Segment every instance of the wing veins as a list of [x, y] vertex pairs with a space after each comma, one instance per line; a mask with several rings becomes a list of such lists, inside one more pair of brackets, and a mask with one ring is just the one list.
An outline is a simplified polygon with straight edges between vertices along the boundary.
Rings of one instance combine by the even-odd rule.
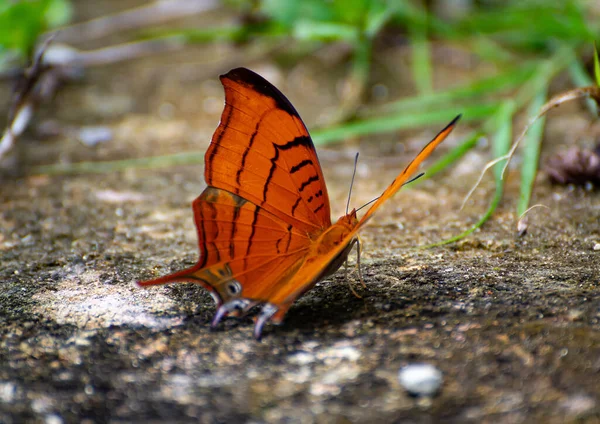
[[[297, 194], [297, 193], [288, 188], [277, 183], [273, 183], [273, 184], [289, 193], [293, 195]], [[213, 171], [214, 174], [223, 175], [230, 175], [224, 172]], [[255, 172], [249, 171], [250, 174], [261, 177], [263, 176]]]
[[[216, 219], [203, 219], [204, 221], [209, 222], [231, 223], [232, 221]], [[262, 225], [255, 225], [254, 227], [257, 228], [269, 230], [273, 230], [273, 227], [266, 226]], [[237, 226], [240, 227], [253, 227], [251, 224], [241, 223], [240, 225], [238, 222]], [[303, 235], [305, 234], [301, 232], [296, 232], [292, 234]], [[282, 232], [286, 234], [288, 234], [287, 230], [286, 226]]]

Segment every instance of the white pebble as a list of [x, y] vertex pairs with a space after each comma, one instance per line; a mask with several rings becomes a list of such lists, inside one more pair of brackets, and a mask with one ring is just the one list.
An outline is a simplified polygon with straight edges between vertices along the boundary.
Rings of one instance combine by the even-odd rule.
[[596, 251], [600, 251], [600, 243], [595, 243], [594, 247], [593, 245], [593, 250]]
[[50, 414], [45, 417], [44, 422], [46, 424], [63, 424], [64, 422], [62, 418], [58, 415], [54, 414]]
[[101, 143], [105, 143], [112, 140], [113, 136], [113, 132], [110, 128], [103, 126], [90, 126], [86, 127], [81, 127], [77, 133], [77, 137], [85, 146], [92, 147]]
[[17, 387], [15, 383], [9, 382], [0, 382], [0, 402], [7, 403], [11, 403], [15, 400]]
[[401, 385], [411, 394], [415, 396], [432, 396], [438, 391], [442, 383], [442, 372], [434, 366], [429, 364], [411, 364], [400, 369], [399, 374], [399, 380]]

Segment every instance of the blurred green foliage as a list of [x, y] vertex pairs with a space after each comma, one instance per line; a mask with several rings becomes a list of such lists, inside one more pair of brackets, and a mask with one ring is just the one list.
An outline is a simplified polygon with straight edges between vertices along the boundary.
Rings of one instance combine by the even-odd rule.
[[598, 34], [600, 23], [589, 11], [592, 5], [586, 0], [515, 0], [471, 2], [437, 1], [438, 9], [450, 10], [451, 18], [442, 18], [426, 9], [421, 1], [394, 0], [262, 0], [253, 3], [254, 7], [248, 11], [248, 2], [234, 1], [229, 2], [247, 13], [260, 14], [268, 18], [272, 25], [271, 30], [301, 39], [329, 41], [334, 40], [344, 40], [351, 41], [364, 34], [373, 34], [383, 28], [383, 22], [399, 28], [419, 27], [432, 35], [452, 39], [471, 39], [477, 36], [489, 36], [511, 48], [537, 50], [551, 47], [556, 41], [589, 42]]
[[6, 60], [7, 56], [17, 57], [22, 60], [29, 57], [40, 34], [49, 30], [65, 24], [70, 20], [72, 13], [72, 8], [69, 0], [36, 0], [22, 1], [0, 0], [0, 63]]
[[300, 40], [311, 40], [332, 41], [343, 40], [356, 43], [364, 34], [374, 33], [374, 29], [378, 29], [378, 24], [383, 16], [390, 12], [392, 7], [391, 3], [383, 0], [334, 0], [330, 1], [314, 0], [263, 0], [260, 4], [258, 11], [269, 18], [274, 24], [275, 28], [288, 33]]

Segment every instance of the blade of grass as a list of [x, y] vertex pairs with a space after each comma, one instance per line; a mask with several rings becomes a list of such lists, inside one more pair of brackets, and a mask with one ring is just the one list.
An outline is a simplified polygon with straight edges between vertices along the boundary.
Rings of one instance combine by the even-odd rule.
[[474, 37], [474, 38], [470, 43], [470, 50], [482, 60], [498, 64], [507, 64], [514, 63], [515, 58], [514, 53], [502, 46], [494, 40], [489, 37], [479, 35]]
[[351, 73], [347, 81], [347, 90], [344, 90], [344, 95], [334, 118], [331, 123], [336, 123], [346, 121], [350, 117], [356, 115], [356, 111], [361, 102], [365, 88], [367, 84], [370, 72], [372, 48], [372, 40], [362, 35], [359, 40], [355, 42]]
[[409, 26], [410, 39], [411, 45], [411, 57], [412, 55], [411, 66], [415, 85], [419, 94], [429, 94], [433, 92], [432, 77], [432, 69], [429, 44], [427, 37], [426, 26], [414, 24]]
[[[546, 91], [552, 77], [575, 59], [572, 53], [566, 46], [562, 46], [551, 59], [542, 64], [538, 73], [520, 90], [515, 98], [514, 102], [519, 106], [529, 98], [534, 99], [533, 92], [536, 96], [541, 90]], [[595, 95], [596, 90], [590, 90], [590, 87], [581, 87], [560, 94], [555, 96], [542, 106], [541, 110], [538, 112], [537, 117], [543, 116], [550, 109], [566, 101], [585, 96], [590, 96]], [[519, 144], [526, 134], [529, 128], [536, 121], [531, 121], [525, 127], [521, 134], [516, 139], [506, 156], [508, 160], [505, 163], [502, 172], [502, 177], [506, 171], [511, 160], [514, 155]]]
[[406, 98], [395, 102], [389, 103], [375, 110], [404, 111], [408, 109], [416, 109], [421, 110], [426, 107], [442, 103], [456, 102], [462, 100], [478, 96], [489, 95], [500, 92], [512, 90], [530, 79], [536, 68], [536, 64], [532, 63], [527, 63], [516, 68], [512, 68], [494, 76], [480, 79], [465, 85], [438, 92]]
[[545, 89], [552, 78], [562, 71], [571, 63], [576, 60], [573, 50], [571, 45], [561, 45], [548, 60], [538, 61], [538, 65], [533, 75], [519, 90], [514, 100], [519, 107], [526, 105], [536, 97], [540, 91]]
[[[403, 129], [414, 128], [449, 122], [457, 113], [457, 106], [450, 106], [436, 111], [410, 114], [403, 113], [379, 118], [375, 118], [357, 121], [331, 128], [324, 129], [313, 132], [312, 137], [315, 145], [322, 145], [335, 142], [362, 135], [368, 135], [401, 130]], [[490, 104], [482, 104], [465, 107], [460, 110], [464, 117], [463, 120], [468, 122], [483, 119], [494, 113], [498, 106], [495, 102]]]
[[594, 74], [596, 85], [600, 86], [600, 61], [596, 44], [594, 44]]
[[[492, 153], [495, 158], [505, 156], [510, 147], [512, 135], [512, 122], [513, 116], [516, 110], [514, 102], [509, 100], [502, 103], [495, 116], [496, 125], [497, 129], [493, 137], [492, 146]], [[495, 184], [495, 194], [487, 210], [474, 226], [456, 236], [450, 238], [436, 243], [424, 246], [418, 246], [423, 249], [440, 246], [458, 241], [466, 237], [482, 226], [491, 216], [495, 211], [502, 200], [504, 185], [502, 178], [502, 163], [497, 163], [493, 169]]]
[[470, 150], [475, 147], [478, 141], [483, 135], [483, 133], [478, 131], [474, 131], [467, 136], [463, 142], [453, 148], [434, 163], [427, 168], [425, 175], [416, 181], [423, 181], [442, 171], [465, 155]]
[[395, 24], [401, 27], [405, 27], [409, 24], [427, 25], [431, 32], [448, 39], [453, 39], [458, 38], [460, 34], [455, 27], [455, 25], [450, 24], [429, 13], [411, 2], [405, 1], [396, 1], [393, 3], [395, 7], [395, 12], [392, 19]]
[[518, 49], [538, 50], [542, 48], [552, 49], [554, 41], [561, 40], [568, 43], [573, 47], [574, 44], [584, 42], [595, 36], [592, 29], [587, 23], [593, 19], [586, 19], [586, 15], [575, 1], [566, 1], [558, 2], [519, 2], [507, 5], [499, 4], [495, 7], [480, 9], [479, 13], [475, 12], [468, 15], [459, 26], [464, 37], [473, 34], [488, 34], [493, 35], [495, 39]]
[[[578, 58], [569, 65], [568, 69], [571, 79], [576, 86], [580, 87], [584, 87], [589, 86], [594, 84], [593, 80], [586, 71], [584, 66]], [[593, 99], [589, 98], [585, 98], [586, 105], [590, 112], [594, 117], [598, 116], [598, 107]]]
[[396, 12], [396, 4], [388, 4], [382, 8], [372, 6], [369, 10], [366, 17], [363, 30], [366, 37], [372, 39], [377, 36], [379, 32], [383, 29]]
[[[545, 116], [539, 119], [530, 127], [525, 139], [525, 144], [523, 148], [523, 159], [521, 170], [520, 197], [517, 206], [517, 215], [520, 216], [528, 209], [538, 168], [540, 149], [545, 123]], [[527, 116], [532, 119], [537, 115], [546, 101], [547, 90], [542, 90], [534, 99], [529, 106]]]
[[359, 37], [359, 32], [357, 27], [351, 25], [331, 22], [323, 22], [308, 20], [301, 20], [294, 25], [293, 36], [300, 40], [307, 40], [330, 41], [344, 40], [352, 43], [356, 42]]
[[193, 44], [206, 43], [218, 41], [236, 41], [245, 37], [250, 31], [248, 26], [224, 26], [202, 29], [190, 28], [180, 29], [169, 29], [165, 30], [159, 29], [152, 29], [141, 33], [141, 39], [147, 39], [180, 37], [188, 43]]

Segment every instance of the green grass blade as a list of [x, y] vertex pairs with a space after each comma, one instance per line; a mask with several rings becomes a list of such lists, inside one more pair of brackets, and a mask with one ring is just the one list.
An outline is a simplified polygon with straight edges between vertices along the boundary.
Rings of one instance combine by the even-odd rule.
[[229, 41], [233, 42], [242, 39], [250, 34], [251, 30], [248, 26], [223, 26], [204, 29], [152, 29], [141, 32], [139, 39], [145, 40], [152, 39], [173, 38], [177, 37], [190, 44], [202, 44], [220, 41]]
[[330, 128], [319, 130], [312, 133], [313, 142], [317, 145], [322, 145], [340, 141], [359, 136], [375, 134], [447, 123], [459, 113], [463, 113], [463, 121], [469, 122], [483, 119], [494, 113], [498, 106], [495, 102], [491, 104], [482, 104], [465, 107], [459, 109], [455, 106], [450, 106], [446, 108], [435, 111], [409, 114], [410, 113], [403, 113], [384, 117], [361, 120]]
[[[517, 215], [520, 216], [528, 209], [538, 168], [540, 150], [545, 123], [545, 117], [541, 117], [530, 127], [524, 139], [523, 156], [523, 160], [521, 170], [520, 196], [517, 206]], [[532, 119], [537, 115], [546, 101], [547, 94], [547, 90], [542, 90], [534, 99], [530, 105], [527, 115]]]
[[300, 40], [307, 40], [330, 41], [344, 40], [353, 43], [357, 41], [359, 37], [359, 32], [357, 27], [348, 24], [329, 22], [322, 22], [305, 20], [301, 20], [295, 24], [293, 34], [294, 37]]
[[[514, 102], [510, 101], [503, 102], [494, 118], [497, 128], [492, 141], [492, 149], [493, 157], [496, 158], [506, 155], [510, 148], [512, 136], [512, 119], [516, 109]], [[441, 241], [437, 243], [418, 247], [421, 248], [429, 248], [449, 244], [460, 240], [466, 237], [482, 226], [493, 214], [502, 200], [504, 183], [501, 177], [503, 165], [502, 161], [493, 167], [495, 183], [495, 194], [487, 210], [481, 217], [475, 225], [458, 235]]]
[[[515, 104], [513, 101], [508, 100], [508, 101], [503, 102], [496, 115], [497, 128], [492, 141], [492, 152], [495, 159], [506, 155], [510, 149], [512, 138], [512, 122], [513, 116], [516, 111]], [[502, 190], [504, 183], [502, 179], [503, 163], [498, 163], [493, 168], [494, 177], [495, 177], [496, 188]]]
[[492, 38], [480, 35], [470, 41], [470, 50], [482, 60], [501, 65], [504, 65], [514, 63], [515, 57], [514, 53], [503, 47]]
[[420, 7], [418, 7], [411, 2], [399, 0], [393, 2], [395, 9], [393, 19], [392, 19], [395, 24], [401, 27], [405, 27], [412, 24], [421, 25], [427, 25], [431, 32], [442, 36], [449, 39], [458, 38], [460, 34], [456, 29], [454, 25], [448, 23], [443, 20], [438, 18], [434, 15], [428, 13]]
[[421, 95], [407, 98], [394, 102], [388, 104], [383, 107], [384, 110], [399, 111], [410, 109], [422, 109], [437, 104], [455, 102], [479, 96], [490, 95], [501, 92], [512, 90], [530, 79], [536, 67], [532, 62], [506, 71], [494, 76], [480, 79], [463, 86], [452, 88], [448, 90], [433, 93], [426, 95]]
[[474, 131], [466, 137], [463, 142], [453, 148], [434, 163], [428, 167], [424, 176], [417, 181], [422, 181], [442, 171], [460, 159], [470, 150], [475, 147], [478, 141], [483, 135], [483, 133], [478, 131]]
[[589, 86], [595, 83], [594, 82], [585, 69], [584, 65], [582, 64], [580, 60], [575, 60], [569, 65], [568, 70], [572, 80], [576, 86], [580, 87]]
[[466, 237], [482, 226], [492, 215], [495, 211], [500, 203], [502, 199], [502, 191], [496, 191], [488, 209], [482, 217], [478, 221], [477, 223], [467, 230], [455, 236], [448, 239], [443, 240], [439, 242], [423, 246], [417, 247], [421, 249], [426, 249], [436, 247], [453, 243], [458, 241]]
[[[574, 84], [578, 87], [583, 87], [590, 86], [594, 84], [593, 80], [586, 71], [584, 66], [579, 59], [578, 59], [569, 64], [568, 69], [570, 76]], [[593, 99], [589, 98], [585, 98], [586, 105], [590, 112], [594, 117], [598, 116], [598, 107]]]
[[519, 108], [528, 104], [538, 95], [540, 91], [545, 90], [548, 85], [550, 80], [565, 69], [571, 63], [577, 59], [572, 50], [572, 46], [566, 45], [561, 45], [548, 60], [539, 61], [536, 69], [532, 77], [529, 81], [522, 85], [514, 99], [515, 102]]
[[429, 94], [433, 91], [432, 74], [432, 68], [429, 44], [427, 37], [426, 26], [422, 25], [410, 25], [409, 30], [410, 34], [412, 59], [411, 64], [413, 77], [418, 94]]
[[597, 46], [594, 43], [594, 73], [596, 84], [596, 85], [600, 86], [600, 60], [598, 54]]
[[363, 32], [367, 38], [372, 39], [381, 31], [393, 16], [395, 12], [395, 8], [393, 4], [389, 4], [382, 8], [371, 7], [366, 17]]

